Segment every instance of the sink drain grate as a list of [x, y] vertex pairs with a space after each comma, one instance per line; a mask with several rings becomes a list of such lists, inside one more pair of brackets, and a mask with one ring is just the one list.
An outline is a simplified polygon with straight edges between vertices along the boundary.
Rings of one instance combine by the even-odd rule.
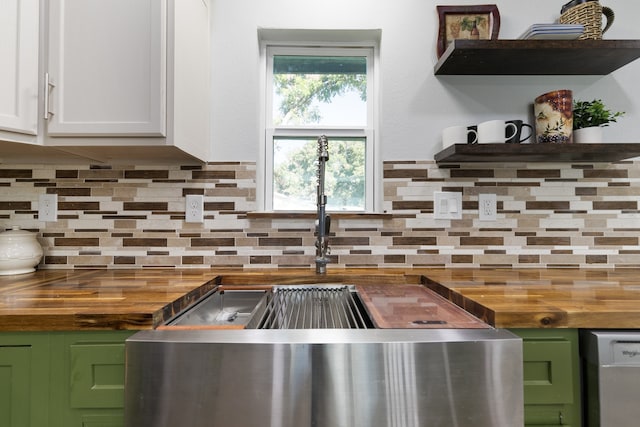
[[294, 286], [276, 286], [268, 296], [265, 309], [257, 324], [257, 329], [320, 329], [329, 328], [352, 329], [367, 329], [373, 327], [371, 322], [353, 286], [343, 285], [327, 285], [323, 286], [307, 285], [296, 285]]

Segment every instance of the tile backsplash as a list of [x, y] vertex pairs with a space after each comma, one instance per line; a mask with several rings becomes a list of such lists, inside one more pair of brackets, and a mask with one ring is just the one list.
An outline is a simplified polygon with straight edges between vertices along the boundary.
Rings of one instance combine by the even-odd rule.
[[[386, 215], [346, 215], [333, 221], [330, 241], [332, 262], [327, 268], [362, 267], [637, 267], [640, 263], [640, 164], [636, 162], [603, 163], [459, 164], [438, 167], [433, 161], [390, 161], [384, 163], [383, 207]], [[197, 166], [178, 166], [0, 165], [0, 226], [4, 229], [15, 225], [36, 232], [46, 254], [39, 268], [236, 267], [314, 267], [314, 219], [310, 216], [249, 215], [256, 210], [256, 164], [248, 162], [223, 162]], [[433, 220], [433, 191], [457, 191], [463, 193], [463, 218], [459, 220]], [[38, 195], [45, 193], [58, 193], [58, 222], [38, 221]], [[184, 222], [186, 194], [203, 194], [205, 202], [205, 223]], [[497, 194], [498, 220], [478, 221], [478, 196], [481, 192]]]

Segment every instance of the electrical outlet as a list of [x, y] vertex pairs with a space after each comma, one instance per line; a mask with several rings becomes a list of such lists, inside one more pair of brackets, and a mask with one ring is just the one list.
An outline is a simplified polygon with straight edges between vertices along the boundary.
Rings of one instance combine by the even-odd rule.
[[200, 223], [204, 222], [204, 199], [203, 195], [186, 195], [185, 221], [187, 222]]
[[434, 192], [434, 219], [462, 219], [462, 193], [456, 192]]
[[57, 209], [58, 199], [57, 194], [39, 194], [38, 216], [38, 220], [46, 222], [52, 222], [57, 221]]
[[496, 194], [479, 194], [478, 204], [479, 208], [479, 221], [496, 221], [497, 217], [497, 205]]

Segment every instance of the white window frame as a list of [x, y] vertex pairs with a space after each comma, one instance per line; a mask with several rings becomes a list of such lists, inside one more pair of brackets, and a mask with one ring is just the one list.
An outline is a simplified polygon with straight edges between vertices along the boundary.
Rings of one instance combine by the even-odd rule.
[[[259, 163], [257, 169], [257, 196], [258, 208], [263, 211], [273, 211], [273, 139], [279, 137], [305, 137], [316, 138], [321, 135], [326, 135], [330, 143], [332, 137], [365, 137], [365, 203], [364, 212], [378, 212], [381, 199], [378, 195], [381, 169], [376, 163], [379, 157], [379, 152], [376, 133], [378, 104], [377, 100], [378, 86], [377, 72], [378, 50], [375, 43], [347, 43], [311, 43], [307, 42], [302, 45], [263, 41], [261, 45], [261, 64], [262, 98], [261, 121], [264, 139], [260, 145]], [[289, 126], [273, 127], [273, 55], [293, 55], [297, 54], [327, 56], [365, 56], [367, 60], [367, 118], [365, 126], [336, 126], [332, 127], [316, 126]]]

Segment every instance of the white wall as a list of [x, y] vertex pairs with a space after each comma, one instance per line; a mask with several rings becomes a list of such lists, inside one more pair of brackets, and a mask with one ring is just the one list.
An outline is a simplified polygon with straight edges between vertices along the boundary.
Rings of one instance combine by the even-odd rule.
[[[626, 116], [605, 131], [605, 142], [640, 142], [637, 134], [640, 115], [640, 59], [607, 76], [434, 76], [433, 67], [437, 60], [436, 45], [438, 21], [436, 10], [437, 4], [482, 4], [478, 1], [458, 0], [451, 2], [424, 0], [212, 0], [212, 129], [213, 161], [257, 161], [260, 141], [260, 101], [258, 28], [333, 29], [381, 29], [381, 101], [379, 133], [382, 160], [431, 159], [440, 147], [440, 132], [443, 127], [459, 124], [471, 124], [490, 119], [530, 119], [533, 99], [539, 94], [561, 88], [574, 90], [574, 98], [585, 99], [601, 98], [615, 110], [626, 111]], [[552, 0], [501, 0], [497, 3], [501, 17], [500, 39], [516, 39], [530, 24], [554, 22], [564, 1]], [[601, 4], [611, 7], [616, 13], [615, 23], [603, 38], [610, 39], [640, 39], [640, 26], [636, 25], [640, 12], [640, 3], [628, 0], [603, 0]]]

